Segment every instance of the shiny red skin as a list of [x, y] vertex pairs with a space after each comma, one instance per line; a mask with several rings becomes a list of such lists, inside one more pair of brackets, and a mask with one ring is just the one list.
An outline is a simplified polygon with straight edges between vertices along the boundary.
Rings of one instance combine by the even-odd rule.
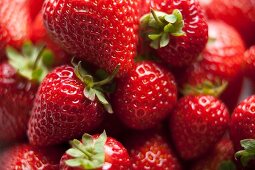
[[38, 86], [37, 84], [33, 83], [18, 75], [15, 69], [10, 65], [6, 62], [0, 63], [0, 123], [0, 143], [8, 144], [8, 143], [17, 141], [23, 139], [26, 135], [27, 124], [29, 119], [30, 111], [32, 110], [32, 106]]
[[101, 105], [97, 100], [91, 101], [84, 96], [83, 91], [85, 87], [83, 83], [77, 78], [72, 67], [68, 66], [61, 66], [58, 67], [46, 76], [38, 90], [32, 111], [31, 117], [29, 121], [28, 135], [30, 143], [34, 145], [41, 146], [51, 145], [61, 143], [80, 136], [84, 133], [94, 129], [102, 122], [103, 118], [103, 113], [104, 111]]
[[[175, 37], [173, 36], [170, 37], [170, 43], [165, 47], [161, 48], [156, 51], [157, 56], [169, 64], [176, 67], [185, 66], [189, 65], [196, 60], [199, 54], [204, 48], [206, 44], [208, 37], [208, 26], [206, 22], [205, 18], [201, 10], [201, 8], [197, 0], [167, 0], [169, 1], [163, 0], [151, 0], [151, 7], [152, 9], [164, 12], [171, 14], [174, 9], [179, 9], [182, 13], [184, 21], [184, 26], [183, 30], [186, 34], [186, 36]], [[148, 8], [148, 13], [150, 10]]]
[[197, 161], [196, 162], [192, 167], [191, 170], [219, 170], [221, 164], [225, 161], [227, 161], [232, 160], [235, 152], [234, 153], [234, 148], [233, 144], [231, 140], [227, 138], [223, 138], [220, 142], [218, 142], [214, 149], [206, 156], [203, 158]]
[[5, 49], [6, 45], [10, 45], [15, 47], [18, 48], [21, 46], [24, 41], [28, 39], [29, 31], [29, 25], [31, 22], [30, 18], [29, 13], [28, 3], [27, 0], [1, 0], [0, 3], [0, 19], [1, 17], [0, 24], [0, 58], [3, 57], [4, 52], [5, 54]]
[[255, 80], [255, 45], [251, 46], [248, 50], [245, 51], [244, 56], [244, 74], [250, 78], [250, 79]]
[[146, 132], [144, 133], [138, 133], [133, 136], [128, 138], [127, 141], [128, 149], [130, 156], [130, 160], [132, 165], [131, 169], [134, 170], [154, 169], [155, 170], [159, 169], [180, 170], [182, 169], [180, 164], [178, 160], [172, 150], [169, 144], [166, 139], [162, 134], [153, 132]]
[[114, 94], [112, 99], [113, 109], [121, 121], [128, 127], [135, 129], [147, 129], [155, 126], [168, 116], [176, 102], [177, 98], [177, 93], [176, 84], [173, 76], [168, 70], [161, 66], [151, 61], [145, 61], [137, 63], [134, 69], [127, 77], [117, 80], [117, 88]]
[[138, 1], [129, 0], [121, 1], [103, 0], [105, 1], [84, 1], [62, 0], [46, 0], [43, 8], [44, 22], [47, 29], [50, 34], [55, 41], [70, 53], [78, 57], [83, 60], [92, 63], [111, 73], [119, 63], [121, 66], [117, 76], [123, 76], [130, 71], [133, 66], [133, 59], [136, 55], [136, 48], [138, 40], [138, 26], [139, 22], [138, 15], [138, 10], [139, 6]]
[[227, 129], [230, 117], [227, 109], [225, 105], [221, 101], [216, 98], [212, 96], [202, 95], [196, 96], [185, 96], [179, 100], [175, 109], [171, 115], [169, 123], [170, 133], [177, 150], [180, 156], [185, 160], [189, 160], [197, 158], [203, 155], [215, 146], [215, 145], [221, 138]]
[[204, 9], [209, 19], [219, 19], [236, 28], [245, 40], [247, 44], [247, 45], [251, 45], [255, 43], [255, 31], [254, 33], [255, 25], [255, 7], [254, 0], [203, 0], [199, 0], [201, 5]]
[[61, 156], [61, 154], [63, 154], [62, 150], [58, 148], [37, 148], [28, 144], [19, 144], [6, 149], [6, 150], [1, 153], [0, 158], [1, 170], [32, 170], [58, 170], [59, 168], [59, 160]]
[[254, 139], [255, 137], [255, 128], [254, 124], [255, 120], [255, 113], [254, 115], [255, 109], [255, 95], [252, 95], [244, 100], [238, 105], [237, 106], [232, 114], [230, 124], [230, 132], [231, 138], [234, 143], [235, 149], [238, 150], [242, 149], [240, 145], [240, 140], [245, 139]]
[[[119, 142], [116, 139], [109, 137], [108, 136], [106, 142], [104, 146], [105, 156], [105, 162], [102, 168], [96, 169], [99, 170], [125, 170], [129, 169], [130, 165], [130, 161], [129, 157], [128, 152], [124, 146]], [[75, 168], [69, 167], [65, 164], [65, 161], [72, 158], [72, 157], [66, 154], [64, 154], [61, 159], [60, 162], [60, 170], [83, 170], [83, 168], [78, 168], [80, 167]], [[97, 138], [99, 136], [94, 136], [94, 138]]]

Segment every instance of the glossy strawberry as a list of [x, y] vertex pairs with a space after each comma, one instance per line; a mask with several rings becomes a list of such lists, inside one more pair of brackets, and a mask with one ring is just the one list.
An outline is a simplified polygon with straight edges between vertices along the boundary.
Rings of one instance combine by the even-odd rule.
[[[148, 14], [144, 15], [141, 19], [141, 31], [143, 36], [151, 42], [150, 45], [152, 48], [156, 49], [157, 56], [169, 64], [173, 66], [186, 66], [195, 61], [200, 53], [204, 48], [206, 44], [208, 37], [208, 27], [203, 14], [200, 7], [199, 3], [195, 0], [184, 1], [174, 0], [167, 1], [163, 0], [152, 0], [150, 8], [146, 9]], [[152, 8], [151, 14], [149, 13]]]
[[127, 126], [136, 129], [145, 129], [153, 127], [159, 123], [168, 116], [176, 102], [177, 97], [176, 86], [174, 78], [170, 72], [163, 67], [157, 64], [150, 61], [144, 61], [136, 64], [134, 69], [127, 77], [119, 79], [117, 82], [117, 89], [112, 98], [113, 102], [113, 107], [114, 111], [118, 116], [123, 123]]
[[75, 139], [71, 141], [72, 148], [66, 151], [66, 152], [62, 157], [60, 161], [60, 170], [84, 170], [88, 169], [107, 170], [125, 170], [130, 168], [130, 162], [128, 153], [124, 146], [119, 142], [113, 138], [106, 136], [105, 132], [100, 135], [101, 136], [97, 135], [91, 136], [87, 134], [84, 134], [81, 141]]
[[255, 45], [253, 46], [252, 46], [247, 50], [246, 51], [244, 55], [244, 74], [253, 80], [255, 80], [254, 75], [255, 77]]
[[170, 117], [169, 127], [171, 132], [170, 134], [178, 152], [181, 157], [186, 160], [194, 159], [199, 157], [207, 153], [211, 149], [215, 146], [215, 145], [221, 138], [227, 129], [229, 121], [229, 114], [225, 105], [221, 101], [216, 98], [212, 96], [204, 95], [200, 95], [196, 96], [186, 96], [179, 100], [175, 109]]
[[56, 148], [37, 148], [28, 144], [17, 144], [19, 145], [12, 146], [1, 153], [0, 156], [1, 169], [4, 170], [35, 170], [40, 170], [38, 169], [47, 170], [58, 170], [59, 164], [59, 160], [61, 156], [63, 153], [62, 148], [54, 147]]
[[255, 25], [255, 8], [254, 1], [252, 0], [245, 0], [239, 1], [241, 0], [199, 0], [207, 15], [210, 19], [219, 19], [236, 28], [245, 40], [247, 44], [247, 45], [251, 45], [255, 43], [255, 31], [254, 33]]
[[179, 162], [166, 139], [161, 133], [155, 132], [153, 132], [149, 131], [151, 132], [147, 132], [137, 133], [130, 137], [126, 138], [126, 140], [128, 148], [130, 155], [130, 160], [132, 165], [131, 169], [135, 170], [154, 169], [162, 169], [177, 170], [181, 170], [181, 166]]
[[226, 169], [225, 167], [227, 167], [230, 169], [234, 167], [235, 169], [235, 165], [232, 161], [234, 153], [234, 148], [233, 144], [231, 140], [227, 138], [223, 138], [222, 140], [218, 142], [214, 149], [206, 156], [203, 158], [199, 160], [193, 165], [191, 169], [194, 170], [220, 170], [225, 168]]
[[138, 1], [127, 0], [125, 1], [91, 1], [53, 0], [47, 0], [44, 4], [43, 12], [44, 16], [44, 22], [48, 31], [56, 42], [73, 55], [77, 56], [81, 59], [94, 64], [101, 68], [102, 68], [109, 72], [113, 71], [117, 64], [121, 64], [120, 70], [117, 76], [122, 76], [128, 72], [133, 66], [133, 59], [136, 54], [136, 47], [138, 39], [137, 35], [138, 25], [138, 10], [139, 6]]

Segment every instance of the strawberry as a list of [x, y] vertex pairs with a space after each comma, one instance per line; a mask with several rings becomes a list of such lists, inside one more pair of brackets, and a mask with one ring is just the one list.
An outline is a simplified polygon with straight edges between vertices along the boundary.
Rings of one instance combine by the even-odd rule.
[[[169, 1], [159, 0], [151, 0], [151, 7], [147, 9], [147, 13], [141, 19], [141, 34], [149, 41], [152, 48], [156, 50], [157, 56], [169, 64], [176, 67], [184, 66], [188, 65], [196, 60], [199, 54], [204, 48], [206, 44], [208, 37], [208, 27], [203, 14], [200, 7], [199, 3], [195, 0], [183, 1], [173, 0]], [[148, 13], [150, 9], [151, 9], [151, 13]]]
[[186, 160], [194, 159], [200, 157], [208, 152], [221, 138], [227, 129], [229, 120], [229, 114], [227, 109], [225, 105], [221, 101], [216, 98], [212, 96], [206, 95], [200, 95], [194, 96], [188, 95], [179, 100], [173, 112], [170, 117], [169, 126], [171, 132], [170, 134], [178, 152], [181, 157]]
[[153, 132], [149, 131], [151, 132], [146, 132], [138, 133], [132, 136], [127, 138], [127, 142], [128, 148], [130, 155], [130, 160], [132, 165], [131, 169], [134, 170], [155, 169], [181, 170], [181, 166], [179, 162], [166, 139], [161, 133], [157, 132]]
[[27, 43], [23, 44], [22, 53], [17, 52], [16, 50], [10, 47], [7, 48], [7, 54], [9, 58], [9, 62], [5, 61], [0, 64], [0, 123], [1, 121], [0, 130], [0, 141], [5, 144], [10, 142], [14, 142], [21, 139], [25, 137], [27, 126], [27, 124], [35, 95], [39, 84], [41, 80], [47, 72], [47, 68], [40, 59], [35, 62], [37, 56], [45, 58], [46, 54], [42, 47], [43, 46], [34, 46], [31, 44]]
[[29, 10], [30, 16], [33, 21], [41, 10], [44, 0], [28, 0]]
[[235, 165], [232, 161], [234, 153], [234, 148], [233, 144], [231, 140], [227, 138], [223, 138], [222, 140], [218, 142], [213, 150], [205, 157], [199, 160], [193, 165], [191, 169], [194, 170], [220, 170], [225, 168], [223, 167], [228, 167], [229, 170], [234, 170], [235, 166]]
[[254, 1], [252, 0], [241, 0], [243, 1], [237, 0], [209, 0], [211, 1], [205, 0], [199, 0], [207, 15], [210, 19], [219, 19], [236, 28], [245, 40], [247, 44], [247, 45], [251, 45], [255, 43], [255, 31], [254, 33], [255, 25], [255, 8]]
[[121, 65], [118, 76], [124, 76], [133, 67], [133, 59], [136, 54], [136, 47], [138, 39], [137, 35], [138, 29], [138, 8], [139, 6], [138, 1], [127, 0], [123, 1], [85, 1], [47, 0], [44, 4], [43, 10], [44, 22], [48, 31], [54, 40], [71, 54], [77, 56], [81, 59], [94, 64], [103, 69], [109, 72], [113, 71], [117, 64]]
[[124, 146], [119, 142], [113, 138], [107, 137], [105, 131], [100, 135], [95, 135], [91, 136], [88, 134], [84, 134], [81, 141], [75, 139], [71, 141], [72, 148], [66, 151], [66, 152], [62, 157], [60, 161], [60, 170], [79, 170], [94, 169], [101, 170], [99, 169], [106, 170], [117, 170], [128, 169], [130, 165], [130, 162], [128, 153]]
[[122, 122], [127, 126], [131, 128], [138, 129], [147, 129], [153, 127], [159, 123], [168, 116], [176, 102], [177, 96], [177, 91], [175, 81], [173, 76], [168, 70], [161, 66], [157, 64], [150, 61], [144, 61], [136, 64], [134, 69], [127, 77], [117, 80], [117, 87], [116, 91], [113, 96], [112, 101], [114, 110]]
[[1, 170], [40, 170], [38, 169], [47, 170], [58, 170], [59, 165], [59, 160], [61, 156], [63, 153], [62, 148], [58, 147], [46, 148], [39, 148], [32, 146], [28, 144], [19, 144], [8, 148], [0, 154], [0, 158]]
[[247, 50], [245, 51], [244, 56], [244, 74], [253, 80], [255, 80], [254, 76], [255, 74], [255, 45], [253, 46], [252, 46]]
[[117, 72], [117, 68], [111, 76], [99, 82], [94, 82], [93, 77], [86, 72], [81, 66], [81, 61], [78, 65], [73, 63], [75, 68], [65, 65], [58, 67], [46, 76], [38, 90], [32, 111], [31, 117], [29, 121], [28, 136], [31, 144], [40, 146], [45, 145], [50, 145], [64, 142], [68, 140], [79, 136], [88, 131], [95, 129], [103, 120], [103, 108], [101, 102], [108, 112], [112, 113], [111, 107], [101, 91], [102, 90], [101, 85], [109, 83]]

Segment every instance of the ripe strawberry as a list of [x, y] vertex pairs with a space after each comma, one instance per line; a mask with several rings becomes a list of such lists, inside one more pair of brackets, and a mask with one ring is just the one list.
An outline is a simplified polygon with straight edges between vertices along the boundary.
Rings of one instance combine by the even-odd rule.
[[30, 18], [29, 13], [29, 9], [27, 4], [27, 0], [1, 0], [0, 3], [0, 19], [1, 17], [0, 24], [0, 58], [2, 58], [4, 54], [4, 52], [6, 45], [10, 45], [16, 47], [16, 48], [21, 47], [21, 46], [25, 40], [28, 40], [29, 29], [29, 25], [31, 21]]
[[169, 123], [172, 138], [178, 152], [181, 157], [186, 160], [194, 159], [199, 157], [203, 155], [211, 149], [221, 138], [225, 132], [227, 128], [229, 120], [229, 114], [226, 107], [221, 101], [216, 98], [212, 96], [204, 95], [200, 95], [196, 96], [186, 96], [179, 100], [175, 109], [171, 116]]
[[236, 167], [232, 161], [234, 153], [234, 148], [233, 144], [231, 140], [227, 138], [223, 138], [220, 142], [218, 142], [214, 149], [205, 157], [199, 160], [193, 165], [191, 169], [194, 170], [220, 170], [224, 168], [225, 167], [229, 167], [229, 170], [230, 170]]
[[72, 148], [66, 151], [66, 152], [62, 157], [60, 161], [60, 170], [79, 170], [94, 169], [101, 170], [99, 169], [106, 170], [117, 170], [128, 169], [130, 165], [129, 155], [127, 151], [121, 143], [111, 137], [107, 137], [104, 131], [100, 136], [98, 135], [91, 136], [88, 134], [84, 134], [81, 141], [75, 139], [71, 141]]
[[44, 0], [28, 0], [29, 9], [30, 13], [29, 11], [31, 19], [34, 20], [37, 16], [40, 11], [41, 11]]
[[77, 1], [55, 0], [47, 0], [44, 4], [43, 12], [44, 16], [44, 22], [48, 31], [56, 42], [70, 53], [81, 58], [81, 59], [94, 64], [101, 68], [102, 68], [109, 72], [113, 71], [117, 64], [121, 65], [118, 76], [122, 76], [128, 72], [133, 66], [133, 59], [136, 54], [136, 47], [138, 39], [137, 35], [138, 29], [138, 8], [139, 6], [138, 1], [127, 0], [123, 1]]
[[173, 0], [169, 1], [159, 0], [151, 0], [151, 7], [147, 9], [147, 14], [151, 8], [151, 13], [144, 15], [141, 19], [141, 32], [143, 36], [151, 42], [150, 45], [152, 48], [156, 49], [157, 56], [169, 64], [173, 66], [184, 66], [188, 65], [196, 60], [199, 54], [204, 48], [206, 44], [208, 37], [208, 27], [204, 16], [202, 12], [199, 4], [196, 0], [184, 1]]
[[100, 101], [108, 112], [113, 113], [110, 105], [104, 97], [100, 86], [111, 81], [116, 74], [117, 70], [109, 77], [99, 82], [94, 82], [93, 77], [86, 72], [81, 66], [81, 62], [73, 67], [65, 65], [58, 67], [46, 76], [37, 93], [29, 123], [28, 134], [29, 140], [31, 144], [41, 146], [50, 145], [60, 143], [79, 136], [83, 133], [94, 129], [102, 122], [104, 110], [100, 103]]
[[163, 169], [176, 170], [180, 170], [181, 168], [180, 164], [177, 159], [164, 136], [160, 133], [156, 132], [150, 132], [152, 131], [148, 132], [138, 133], [128, 138], [127, 137], [127, 142], [128, 148], [130, 155], [130, 160], [132, 165], [131, 169], [133, 170], [154, 169]]
[[201, 4], [201, 6], [205, 9], [207, 16], [211, 19], [219, 19], [236, 28], [242, 36], [246, 41], [247, 45], [251, 45], [255, 43], [255, 31], [254, 33], [255, 25], [255, 9], [254, 0], [241, 0], [243, 1], [237, 0], [199, 0]]
[[113, 101], [114, 110], [122, 122], [127, 126], [131, 128], [138, 129], [147, 129], [153, 127], [159, 123], [168, 116], [176, 102], [177, 97], [177, 93], [176, 86], [174, 78], [170, 72], [163, 67], [157, 64], [150, 61], [144, 61], [136, 64], [134, 70], [126, 77], [118, 80], [116, 92], [114, 94], [112, 99]]
[[251, 46], [244, 54], [244, 74], [253, 80], [255, 80], [254, 75], [255, 77], [255, 45], [253, 46]]
[[0, 158], [1, 170], [40, 170], [38, 169], [47, 170], [58, 170], [60, 157], [63, 153], [62, 148], [58, 148], [54, 147], [50, 148], [37, 148], [28, 144], [19, 144], [8, 148], [0, 154]]

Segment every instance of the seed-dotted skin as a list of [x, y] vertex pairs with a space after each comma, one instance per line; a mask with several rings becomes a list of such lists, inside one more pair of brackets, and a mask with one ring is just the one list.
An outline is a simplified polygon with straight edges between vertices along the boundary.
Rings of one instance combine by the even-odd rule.
[[230, 127], [230, 131], [231, 139], [233, 140], [236, 151], [242, 149], [240, 145], [240, 140], [245, 139], [255, 139], [255, 95], [253, 95], [247, 98], [238, 105], [235, 109], [231, 117]]
[[[196, 60], [199, 54], [204, 48], [206, 44], [208, 37], [208, 27], [204, 16], [201, 10], [201, 8], [197, 0], [151, 0], [151, 7], [152, 9], [164, 12], [171, 14], [174, 9], [179, 9], [182, 13], [184, 21], [184, 26], [183, 30], [187, 35], [178, 37], [170, 36], [170, 44], [165, 47], [161, 48], [157, 50], [157, 56], [166, 62], [174, 66], [184, 66], [188, 65]], [[148, 8], [148, 13], [150, 10]]]
[[113, 96], [112, 100], [113, 100], [114, 111], [125, 125], [132, 128], [137, 129], [145, 129], [153, 127], [161, 121], [168, 116], [177, 100], [177, 93], [176, 84], [174, 78], [170, 72], [163, 67], [157, 64], [150, 61], [146, 61], [139, 63], [137, 63], [133, 71], [125, 78], [119, 79], [117, 82], [117, 89]]
[[97, 100], [93, 101], [93, 102], [86, 98], [83, 93], [84, 88], [84, 84], [77, 78], [72, 67], [68, 66], [62, 66], [57, 68], [52, 72], [46, 76], [39, 89], [36, 97], [31, 116], [29, 123], [28, 135], [30, 143], [34, 145], [42, 146], [56, 144], [61, 143], [80, 136], [84, 133], [94, 129], [100, 124], [103, 119], [103, 109]]
[[128, 0], [123, 1], [121, 0], [114, 1], [110, 0], [96, 0], [92, 1], [78, 0], [46, 0], [43, 8], [44, 20], [47, 30], [55, 41], [70, 53], [81, 58], [85, 61], [90, 62], [110, 72], [113, 71], [117, 64], [122, 64], [117, 76], [122, 76], [128, 72], [133, 66], [133, 59], [136, 54], [136, 47], [138, 39], [137, 35], [138, 29], [138, 1]]
[[174, 111], [171, 116], [169, 124], [170, 129], [172, 138], [178, 152], [181, 157], [186, 160], [194, 159], [201, 156], [207, 152], [218, 142], [223, 135], [227, 129], [229, 121], [229, 114], [227, 109], [223, 103], [219, 100], [212, 96], [200, 95], [198, 96], [186, 96], [179, 100]]
[[38, 86], [19, 76], [14, 68], [6, 62], [0, 63], [0, 143], [6, 143], [18, 141], [26, 136], [27, 124], [29, 119], [30, 111], [32, 110], [32, 106]]

